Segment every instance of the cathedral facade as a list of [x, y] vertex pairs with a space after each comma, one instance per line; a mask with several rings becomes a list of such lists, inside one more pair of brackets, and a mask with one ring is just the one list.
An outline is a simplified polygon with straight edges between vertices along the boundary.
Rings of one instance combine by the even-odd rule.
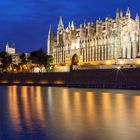
[[60, 18], [57, 30], [57, 35], [56, 37], [54, 36], [52, 31], [52, 27], [50, 27], [48, 35], [48, 43], [47, 48], [48, 50], [48, 54], [53, 56], [54, 58], [54, 64], [58, 64], [62, 65], [66, 64], [70, 66], [72, 58], [75, 54], [78, 58], [80, 64], [93, 63], [104, 64], [110, 61], [112, 61], [112, 63], [116, 63], [118, 59], [119, 60], [131, 60], [138, 59], [140, 56], [140, 38], [139, 17], [137, 13], [135, 19], [132, 19], [130, 9], [129, 11], [129, 7], [124, 15], [122, 11], [123, 10], [117, 10], [116, 14], [116, 18], [114, 19], [107, 17], [106, 16], [105, 21], [100, 20], [96, 20], [96, 23], [91, 22], [80, 24], [80, 28], [76, 28], [76, 27], [73, 21], [67, 25], [69, 26], [65, 28], [64, 27], [63, 22], [61, 16]]

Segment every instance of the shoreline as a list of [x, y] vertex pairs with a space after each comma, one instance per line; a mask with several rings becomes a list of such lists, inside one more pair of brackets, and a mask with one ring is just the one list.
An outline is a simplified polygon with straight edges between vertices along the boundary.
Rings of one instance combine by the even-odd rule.
[[132, 68], [130, 69], [123, 69], [119, 70], [115, 69], [105, 69], [81, 70], [75, 70], [71, 72], [58, 72], [38, 73], [1, 73], [0, 76], [0, 85], [17, 85], [21, 86], [25, 85], [30, 86], [53, 86], [75, 88], [90, 88], [109, 89], [140, 89], [140, 68]]
[[91, 89], [89, 88], [98, 89], [110, 89], [121, 90], [119, 89], [126, 90], [140, 90], [140, 88], [134, 87], [136, 86], [132, 87], [124, 87], [126, 86], [122, 87], [124, 86], [120, 87], [113, 87], [109, 85], [107, 86], [101, 86], [103, 85], [98, 86], [90, 85], [92, 86], [86, 85], [68, 85], [56, 84], [58, 85], [54, 84], [30, 84], [24, 83], [20, 84], [10, 83], [1, 84], [0, 82], [0, 86], [37, 86], [46, 87], [44, 86], [53, 87], [60, 87], [75, 88], [84, 88], [84, 89], [88, 88]]

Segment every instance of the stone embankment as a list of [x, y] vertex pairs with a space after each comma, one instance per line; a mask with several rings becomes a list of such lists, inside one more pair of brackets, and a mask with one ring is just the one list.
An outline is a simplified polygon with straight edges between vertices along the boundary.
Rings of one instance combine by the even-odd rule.
[[89, 87], [96, 88], [105, 88], [124, 89], [140, 89], [140, 68], [133, 68], [129, 69], [119, 69], [121, 70], [115, 69], [104, 69], [84, 70], [77, 70], [70, 72], [58, 72], [38, 73], [1, 73], [0, 76], [0, 84], [3, 85], [36, 85], [55, 86], [61, 86], [74, 87], [78, 87], [91, 88]]

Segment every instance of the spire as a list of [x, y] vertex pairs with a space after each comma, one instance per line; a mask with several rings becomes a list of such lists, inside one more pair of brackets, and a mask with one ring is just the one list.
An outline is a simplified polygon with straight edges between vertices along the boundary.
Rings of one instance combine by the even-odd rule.
[[50, 26], [48, 36], [51, 40], [53, 36], [52, 28], [51, 24]]
[[62, 17], [60, 15], [59, 24], [59, 25], [63, 25]]
[[64, 28], [62, 17], [60, 16], [58, 27], [58, 30], [63, 30]]
[[84, 21], [84, 27], [86, 27], [86, 18]]
[[116, 19], [119, 18], [119, 9], [117, 7], [116, 14]]
[[131, 17], [131, 13], [129, 8], [127, 8], [126, 14], [127, 15], [125, 16], [130, 18]]
[[52, 27], [51, 24], [49, 30], [48, 35], [47, 48], [47, 54], [49, 55], [51, 52], [52, 47], [51, 49], [52, 45], [53, 36]]
[[52, 31], [52, 28], [51, 23], [49, 29], [49, 35]]
[[70, 21], [68, 24], [69, 30], [71, 28]]
[[9, 43], [7, 41], [6, 46], [7, 47], [9, 47]]
[[73, 31], [75, 28], [74, 22], [72, 20], [71, 27]]
[[137, 25], [137, 26], [139, 30], [139, 16], [137, 12], [135, 19], [135, 21]]
[[6, 52], [8, 52], [9, 44], [7, 41], [6, 46]]
[[137, 21], [139, 21], [139, 16], [137, 12], [135, 19]]
[[121, 8], [120, 13], [120, 17], [123, 17], [123, 12]]

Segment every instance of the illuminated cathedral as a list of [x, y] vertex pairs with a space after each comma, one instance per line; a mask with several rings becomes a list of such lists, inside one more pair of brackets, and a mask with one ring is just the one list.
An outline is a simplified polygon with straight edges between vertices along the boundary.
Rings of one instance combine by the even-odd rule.
[[105, 64], [128, 63], [135, 63], [134, 59], [135, 60], [136, 60], [140, 58], [140, 38], [139, 17], [137, 13], [135, 19], [131, 18], [131, 13], [129, 9], [129, 7], [124, 15], [123, 10], [117, 10], [116, 13], [116, 18], [114, 19], [107, 17], [106, 16], [105, 21], [100, 20], [100, 19], [95, 22], [91, 22], [80, 24], [79, 28], [76, 27], [73, 21], [65, 28], [61, 16], [60, 18], [57, 30], [57, 34], [56, 38], [53, 34], [51, 25], [50, 27], [48, 35], [48, 43], [47, 47], [48, 53], [54, 57], [54, 64], [64, 65], [65, 64], [70, 65], [72, 57], [75, 55], [77, 56], [79, 60], [79, 64]]

